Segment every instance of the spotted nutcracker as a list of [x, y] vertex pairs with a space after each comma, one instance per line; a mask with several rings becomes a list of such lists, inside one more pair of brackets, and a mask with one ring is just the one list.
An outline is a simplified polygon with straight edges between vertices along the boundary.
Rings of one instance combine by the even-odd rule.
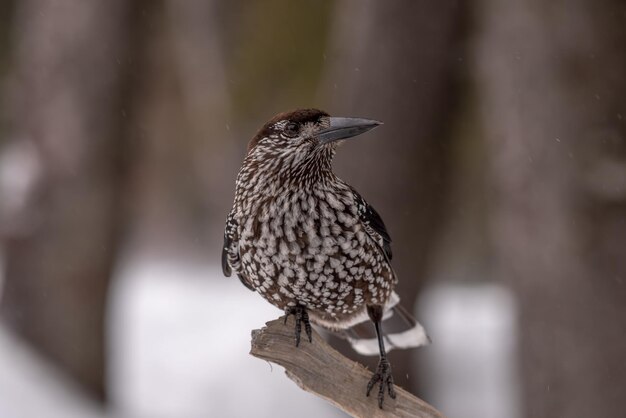
[[[357, 352], [364, 354], [380, 354], [379, 366], [367, 386], [366, 395], [379, 383], [378, 404], [381, 409], [386, 391], [395, 399], [393, 380], [385, 349], [416, 347], [429, 342], [424, 330], [398, 303], [400, 299], [393, 289], [398, 280], [390, 263], [392, 256], [390, 245], [391, 239], [379, 214], [356, 190], [335, 175], [332, 170], [332, 162], [338, 143], [377, 127], [381, 122], [366, 119], [333, 117], [318, 109], [301, 109], [276, 115], [262, 127], [248, 145], [247, 154], [237, 177], [234, 204], [227, 218], [222, 256], [223, 272], [228, 277], [234, 271], [245, 286], [259, 293], [268, 301], [296, 318], [295, 345], [299, 345], [302, 325], [311, 342], [311, 322], [347, 338]], [[376, 336], [364, 334], [363, 322], [373, 321]]]

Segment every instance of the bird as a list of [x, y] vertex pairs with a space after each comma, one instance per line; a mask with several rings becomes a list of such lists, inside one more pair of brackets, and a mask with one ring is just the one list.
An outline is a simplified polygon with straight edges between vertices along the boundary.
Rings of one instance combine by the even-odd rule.
[[394, 348], [409, 348], [427, 344], [430, 340], [424, 329], [399, 303], [400, 298], [394, 290], [398, 278], [392, 267], [391, 238], [379, 213], [351, 186], [335, 175], [331, 166], [339, 145], [383, 124], [377, 120], [351, 117], [333, 117], [319, 109], [297, 109], [277, 114], [262, 126], [248, 144], [246, 155], [236, 179], [234, 204], [226, 219], [222, 257], [223, 272], [228, 278], [234, 272], [245, 287], [258, 293], [271, 304], [284, 311], [286, 320], [292, 314], [295, 318], [295, 345], [300, 346], [302, 327], [310, 343], [312, 339], [311, 323], [346, 338], [357, 352], [367, 355], [379, 355], [378, 366], [366, 388], [366, 397], [378, 383], [378, 405], [382, 410], [386, 391], [391, 398], [396, 397], [392, 372], [387, 352]]

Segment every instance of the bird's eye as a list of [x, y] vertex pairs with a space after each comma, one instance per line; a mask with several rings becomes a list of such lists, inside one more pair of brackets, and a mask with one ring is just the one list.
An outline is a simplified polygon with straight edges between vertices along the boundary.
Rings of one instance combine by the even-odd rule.
[[290, 122], [285, 125], [284, 130], [285, 135], [289, 137], [293, 137], [297, 136], [299, 132], [299, 128], [298, 124], [293, 122]]

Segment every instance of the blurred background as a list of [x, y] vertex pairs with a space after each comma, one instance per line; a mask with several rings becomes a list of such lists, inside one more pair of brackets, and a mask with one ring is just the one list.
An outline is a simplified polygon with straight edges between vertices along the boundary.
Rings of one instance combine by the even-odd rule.
[[[2, 0], [0, 8], [0, 417], [342, 417], [333, 407], [303, 391], [285, 377], [281, 368], [248, 356], [250, 332], [282, 314], [234, 279], [223, 278], [219, 265], [224, 219], [232, 204], [235, 178], [250, 138], [275, 113], [299, 107], [319, 107], [334, 115], [368, 117], [384, 121], [386, 125], [340, 149], [334, 167], [382, 214], [392, 237], [401, 298], [431, 333], [432, 346], [390, 354], [396, 381], [453, 418], [623, 417], [626, 362], [626, 4], [620, 0], [587, 1], [491, 0], [394, 1], [92, 0]], [[348, 356], [371, 365], [373, 360], [358, 356], [335, 342]]]

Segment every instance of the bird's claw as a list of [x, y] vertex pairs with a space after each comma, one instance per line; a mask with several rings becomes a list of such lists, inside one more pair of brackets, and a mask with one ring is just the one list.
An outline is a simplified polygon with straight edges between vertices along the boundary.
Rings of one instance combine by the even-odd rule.
[[302, 324], [304, 324], [305, 332], [308, 338], [309, 342], [312, 342], [312, 330], [308, 314], [305, 307], [299, 305], [294, 307], [290, 307], [285, 310], [285, 316], [284, 323], [286, 324], [289, 315], [294, 315], [295, 319], [295, 335], [296, 347], [298, 347], [300, 342], [300, 336], [302, 328]]
[[385, 395], [385, 387], [389, 395], [392, 399], [396, 399], [396, 393], [394, 387], [394, 383], [390, 364], [386, 358], [381, 358], [376, 371], [367, 386], [366, 396], [369, 396], [371, 391], [376, 384], [376, 383], [380, 382], [378, 394], [378, 405], [380, 409], [382, 409]]

